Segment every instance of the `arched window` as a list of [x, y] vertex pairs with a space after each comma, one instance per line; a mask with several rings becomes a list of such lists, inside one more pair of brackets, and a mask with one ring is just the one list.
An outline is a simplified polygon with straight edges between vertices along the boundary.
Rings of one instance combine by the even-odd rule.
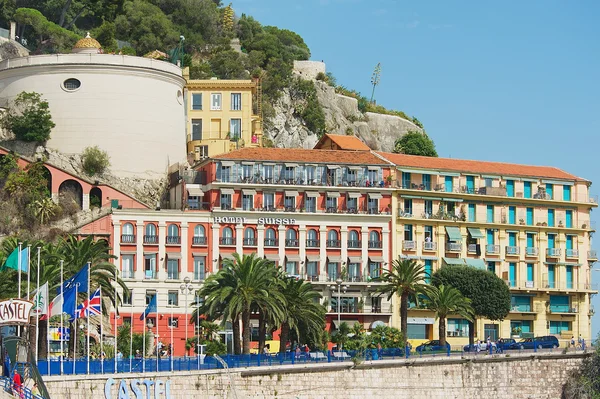
[[145, 228], [145, 234], [149, 236], [156, 236], [156, 225], [149, 223], [151, 224], [147, 224]]
[[180, 244], [179, 228], [178, 226], [174, 224], [169, 224], [167, 230], [167, 244]]
[[359, 239], [359, 235], [357, 231], [355, 230], [351, 230], [349, 231], [348, 240], [348, 248], [360, 248], [361, 244], [360, 240]]
[[286, 246], [293, 247], [297, 247], [298, 245], [297, 232], [293, 229], [288, 229], [286, 232]]
[[133, 243], [135, 240], [135, 238], [133, 226], [131, 223], [125, 223], [123, 226], [121, 240], [122, 243]]
[[194, 231], [193, 244], [198, 245], [205, 245], [206, 243], [206, 239], [205, 230], [204, 226], [199, 224], [195, 226]]
[[319, 245], [318, 232], [314, 229], [310, 229], [307, 233], [307, 241], [306, 246], [309, 247], [318, 247]]
[[157, 229], [155, 224], [150, 223], [145, 226], [145, 228], [144, 243], [151, 244], [157, 244], [158, 242]]
[[375, 231], [371, 231], [369, 234], [369, 248], [381, 248], [381, 241], [379, 232]]
[[233, 230], [229, 227], [225, 227], [222, 231], [221, 244], [224, 245], [232, 245], [234, 244], [233, 239]]
[[331, 230], [328, 232], [327, 239], [327, 247], [340, 248], [341, 244], [338, 238], [338, 232], [335, 230]]
[[328, 233], [328, 240], [337, 240], [338, 238], [338, 234], [336, 230], [330, 230]]
[[255, 232], [253, 228], [249, 227], [245, 229], [244, 233], [244, 237], [243, 244], [246, 245], [255, 246], [256, 244], [255, 236]]
[[275, 246], [277, 245], [276, 232], [273, 228], [268, 228], [265, 233], [265, 246]]

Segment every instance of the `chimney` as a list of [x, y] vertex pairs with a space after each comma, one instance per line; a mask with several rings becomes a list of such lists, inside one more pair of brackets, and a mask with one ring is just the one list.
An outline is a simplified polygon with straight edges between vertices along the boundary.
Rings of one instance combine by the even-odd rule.
[[10, 26], [9, 39], [13, 41], [14, 41], [16, 37], [16, 22], [12, 21], [10, 22]]

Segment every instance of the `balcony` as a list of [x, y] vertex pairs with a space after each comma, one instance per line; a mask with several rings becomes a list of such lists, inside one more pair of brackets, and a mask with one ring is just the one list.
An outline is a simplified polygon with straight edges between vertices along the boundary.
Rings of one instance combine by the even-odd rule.
[[597, 251], [595, 250], [590, 250], [587, 255], [588, 259], [598, 259], [597, 255]]
[[559, 248], [547, 248], [546, 251], [546, 255], [549, 257], [560, 257], [561, 255], [561, 249]]
[[492, 244], [488, 244], [490, 245], [486, 245], [486, 254], [499, 254], [500, 250], [500, 246], [498, 245]]
[[265, 238], [264, 242], [264, 246], [267, 247], [274, 247], [278, 246], [278, 240], [274, 238]]
[[423, 251], [437, 251], [437, 243], [435, 242], [429, 242], [425, 241], [424, 243], [423, 241]]
[[510, 312], [513, 313], [528, 313], [533, 312], [533, 309], [531, 305], [529, 304], [523, 304], [519, 305], [511, 306], [511, 308]]
[[319, 281], [319, 276], [315, 274], [306, 274], [304, 278], [306, 281], [315, 282]]
[[518, 256], [520, 252], [520, 247], [516, 246], [506, 246], [505, 249], [506, 256]]
[[578, 313], [578, 307], [574, 307], [567, 305], [554, 305], [550, 304], [548, 308], [548, 313], [555, 314], [553, 313], [566, 314], [574, 314]]
[[338, 213], [338, 208], [336, 207], [327, 207], [326, 209], [326, 213]]
[[169, 270], [167, 275], [167, 279], [170, 280], [178, 280], [179, 278], [179, 271], [177, 270]]
[[121, 278], [126, 279], [132, 279], [136, 276], [134, 276], [134, 271], [131, 269], [125, 269], [121, 271]]
[[346, 209], [346, 213], [351, 214], [357, 214], [359, 213], [357, 208], [353, 207]]
[[378, 241], [370, 241], [372, 240], [368, 241], [368, 248], [371, 249], [381, 249], [382, 247], [382, 241], [376, 240]]
[[135, 235], [128, 234], [125, 234], [121, 235], [121, 243], [135, 243]]
[[222, 245], [234, 245], [235, 243], [234, 238], [232, 237], [223, 237], [219, 238], [219, 244]]
[[288, 247], [298, 247], [299, 245], [299, 240], [297, 239], [286, 239], [285, 242], [285, 246]]
[[256, 246], [257, 244], [257, 240], [254, 238], [244, 238], [243, 241], [243, 245], [248, 246]]
[[416, 250], [416, 241], [403, 241], [403, 250], [408, 251], [412, 251]]
[[144, 244], [158, 244], [158, 236], [156, 235], [145, 235], [144, 234], [143, 239]]
[[360, 240], [347, 240], [348, 248], [352, 249], [361, 248], [362, 244], [362, 241]]
[[192, 245], [206, 245], [207, 242], [206, 237], [193, 237], [192, 240]]
[[578, 249], [566, 249], [565, 256], [568, 258], [577, 258], [579, 257], [579, 253]]
[[522, 280], [505, 280], [506, 284], [512, 289], [523, 290], [528, 290], [535, 289], [536, 285], [534, 281]]
[[166, 239], [166, 244], [169, 245], [179, 245], [181, 241], [181, 237], [179, 236], [167, 236]]
[[157, 278], [157, 274], [155, 270], [145, 270], [144, 275], [144, 279], [155, 279]]
[[341, 248], [341, 240], [326, 240], [326, 247], [329, 248]]
[[318, 240], [311, 239], [307, 239], [306, 242], [306, 247], [311, 248], [315, 248], [320, 246], [320, 241]]
[[537, 257], [539, 253], [539, 251], [537, 247], [526, 247], [526, 256]]
[[467, 250], [469, 254], [470, 253], [473, 254], [477, 252], [477, 244], [468, 244]]
[[461, 252], [462, 248], [462, 243], [448, 242], [446, 244], [446, 252]]

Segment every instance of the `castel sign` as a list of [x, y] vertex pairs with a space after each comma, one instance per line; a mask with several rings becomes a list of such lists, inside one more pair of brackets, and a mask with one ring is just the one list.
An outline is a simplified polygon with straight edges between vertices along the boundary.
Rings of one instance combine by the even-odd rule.
[[20, 299], [10, 299], [0, 302], [0, 325], [28, 324], [30, 320], [30, 314], [33, 307], [33, 303], [29, 301]]
[[[106, 399], [170, 399], [170, 380], [164, 381], [157, 379], [153, 380], [149, 379], [142, 380], [134, 379], [130, 381], [122, 380], [118, 383], [112, 378], [108, 378], [105, 384], [104, 393]], [[116, 385], [117, 387], [117, 395], [116, 397], [112, 395], [112, 387]]]

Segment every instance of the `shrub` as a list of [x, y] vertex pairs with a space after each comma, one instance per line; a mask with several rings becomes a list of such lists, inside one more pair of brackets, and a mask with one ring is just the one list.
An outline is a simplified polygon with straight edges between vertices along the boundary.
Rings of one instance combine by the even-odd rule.
[[8, 131], [12, 132], [18, 140], [30, 142], [44, 142], [48, 140], [52, 129], [56, 126], [52, 120], [48, 102], [43, 100], [40, 94], [35, 92], [24, 92], [19, 93], [6, 113], [2, 117], [1, 122], [2, 126]]
[[316, 76], [316, 80], [321, 81], [327, 81], [327, 77], [323, 72], [319, 72]]
[[97, 175], [101, 175], [110, 165], [109, 157], [107, 153], [99, 148], [98, 146], [94, 146], [85, 148], [81, 156], [82, 162], [82, 166], [85, 173], [91, 176]]

